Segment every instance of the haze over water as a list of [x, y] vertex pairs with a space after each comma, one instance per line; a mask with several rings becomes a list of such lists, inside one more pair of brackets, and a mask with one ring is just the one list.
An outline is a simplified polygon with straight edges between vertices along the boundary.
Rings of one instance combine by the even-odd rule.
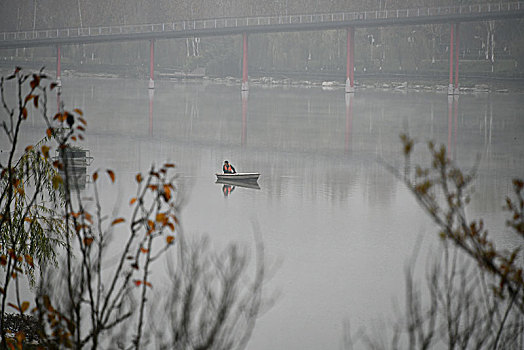
[[[349, 320], [355, 330], [364, 325], [372, 328], [380, 320], [393, 318], [392, 305], [403, 306], [404, 268], [421, 236], [423, 253], [435, 251], [439, 244], [436, 229], [406, 190], [380, 162], [402, 167], [403, 161], [399, 134], [407, 132], [423, 143], [417, 146], [416, 161], [423, 161], [427, 155], [424, 141], [431, 140], [449, 147], [449, 157], [468, 169], [480, 155], [476, 192], [468, 212], [469, 218], [483, 217], [502, 244], [513, 245], [504, 234], [503, 199], [511, 192], [511, 178], [524, 175], [524, 99], [518, 94], [496, 94], [460, 95], [456, 107], [445, 94], [430, 92], [400, 92], [360, 89], [351, 97], [346, 97], [343, 89], [325, 91], [318, 87], [268, 88], [252, 84], [247, 98], [242, 99], [239, 86], [205, 82], [179, 83], [158, 80], [154, 92], [148, 91], [145, 81], [114, 79], [64, 78], [62, 99], [67, 109], [82, 108], [88, 122], [87, 138], [83, 144], [94, 159], [88, 170], [111, 168], [117, 173], [117, 193], [105, 194], [106, 209], [116, 205], [125, 213], [129, 199], [134, 193], [134, 173], [147, 171], [151, 163], [160, 164], [168, 160], [176, 163], [185, 200], [181, 215], [185, 235], [208, 233], [218, 247], [232, 240], [252, 245], [253, 221], [261, 230], [269, 260], [280, 263], [267, 287], [269, 291], [278, 291], [277, 303], [259, 319], [249, 349], [339, 349], [344, 320]], [[241, 172], [260, 171], [259, 190], [237, 187], [226, 197], [214, 177], [227, 159]], [[31, 142], [31, 138], [44, 133], [43, 124], [38, 117], [31, 117], [23, 142]], [[419, 260], [423, 272], [425, 253]], [[50, 102], [52, 114], [57, 108]]]

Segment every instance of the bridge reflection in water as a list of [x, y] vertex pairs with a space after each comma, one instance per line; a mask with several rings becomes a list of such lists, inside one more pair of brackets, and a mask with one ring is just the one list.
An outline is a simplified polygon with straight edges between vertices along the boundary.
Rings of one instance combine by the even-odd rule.
[[247, 90], [243, 90], [242, 92], [241, 90], [242, 110], [242, 124], [241, 145], [245, 147], [247, 140], [247, 118], [248, 98], [248, 94], [249, 94]]
[[[308, 102], [307, 112], [293, 124], [292, 119], [272, 120], [268, 125], [268, 118], [275, 118], [274, 110], [285, 110], [287, 102], [281, 102], [266, 110], [263, 105], [271, 104], [271, 100], [265, 100], [264, 94], [258, 92], [252, 101], [252, 110], [249, 110], [249, 92], [245, 91], [241, 93], [240, 103], [235, 99], [226, 100], [220, 99], [212, 103], [227, 104], [224, 118], [213, 119], [213, 124], [201, 122], [205, 115], [199, 117], [198, 94], [186, 98], [186, 110], [179, 122], [173, 125], [174, 130], [155, 128], [155, 117], [163, 118], [163, 94], [158, 101], [159, 115], [155, 115], [155, 92], [151, 88], [148, 92], [147, 102], [142, 105], [148, 105], [147, 124], [144, 117], [144, 130], [151, 140], [167, 137], [174, 138], [183, 143], [187, 141], [222, 147], [237, 147], [251, 150], [265, 147], [293, 151], [293, 142], [287, 142], [293, 138], [301, 138], [307, 149], [314, 148], [321, 152], [342, 152], [348, 155], [359, 156], [359, 152], [364, 149], [368, 152], [376, 152], [382, 156], [384, 142], [393, 142], [388, 139], [398, 140], [398, 134], [406, 131], [398, 129], [394, 135], [386, 131], [388, 122], [385, 113], [391, 100], [387, 93], [381, 101], [369, 104], [369, 98], [375, 94], [369, 91], [358, 95], [348, 94], [338, 95], [336, 90], [327, 93], [337, 96], [329, 114], [340, 121], [340, 128], [333, 126], [324, 129], [325, 122], [320, 115], [316, 116], [319, 105], [310, 106], [310, 99], [306, 96], [293, 103]], [[460, 96], [437, 96], [428, 107], [428, 119], [422, 114], [418, 119], [416, 129], [421, 127], [429, 131], [423, 141], [434, 140], [437, 145], [442, 144], [446, 145], [448, 159], [456, 161], [460, 146], [464, 140], [458, 138], [459, 128], [467, 128], [469, 123], [475, 122], [469, 116], [468, 108], [470, 99], [478, 97], [472, 94]], [[484, 115], [478, 126], [482, 133], [484, 151], [489, 153], [493, 120], [490, 99], [487, 97]], [[406, 103], [414, 103], [427, 93], [421, 92], [406, 93]], [[61, 108], [61, 94], [56, 94], [57, 111]], [[319, 134], [310, 135], [308, 129], [312, 124]], [[439, 123], [444, 129], [441, 139], [438, 135]], [[277, 113], [278, 118], [287, 118], [285, 114]], [[317, 135], [318, 139], [307, 139]], [[302, 146], [294, 150], [302, 151]], [[463, 137], [471, 137], [468, 133]], [[381, 95], [385, 92], [376, 91]], [[236, 107], [230, 103], [236, 103]]]

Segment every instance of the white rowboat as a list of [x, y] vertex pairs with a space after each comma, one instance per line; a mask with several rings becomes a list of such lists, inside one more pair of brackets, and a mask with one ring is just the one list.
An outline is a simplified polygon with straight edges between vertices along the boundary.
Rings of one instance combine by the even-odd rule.
[[232, 174], [228, 173], [216, 173], [217, 178], [218, 180], [237, 181], [250, 181], [255, 182], [259, 179], [260, 173], [236, 173]]

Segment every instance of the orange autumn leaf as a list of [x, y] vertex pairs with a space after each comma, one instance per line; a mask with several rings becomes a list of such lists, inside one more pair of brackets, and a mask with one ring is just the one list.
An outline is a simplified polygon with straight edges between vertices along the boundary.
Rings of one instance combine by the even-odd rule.
[[139, 172], [136, 176], [136, 181], [139, 183], [143, 182], [142, 181], [142, 176]]
[[24, 301], [23, 303], [22, 301], [21, 307], [20, 309], [22, 313], [23, 313], [29, 308], [30, 304], [28, 301]]
[[16, 305], [12, 303], [8, 303], [8, 307], [9, 306], [13, 308], [18, 311], [20, 311], [20, 309]]
[[111, 179], [114, 184], [115, 181], [115, 175], [113, 171], [108, 169], [107, 172]]
[[39, 108], [38, 107], [39, 96], [35, 96], [34, 101], [33, 99], [34, 106], [35, 108]]
[[26, 108], [24, 107], [22, 110], [22, 115], [23, 119], [27, 119], [28, 113]]
[[81, 117], [79, 117], [78, 120], [83, 124], [86, 126], [87, 126], [87, 123], [85, 119]]
[[149, 282], [145, 281], [144, 284], [149, 287], [152, 288], [152, 284]]
[[91, 237], [85, 237], [83, 241], [86, 246], [90, 246], [93, 242], [95, 240]]
[[25, 256], [26, 263], [30, 265], [32, 267], [34, 266], [33, 259], [31, 255], [27, 254]]
[[167, 244], [172, 244], [174, 242], [175, 238], [175, 237], [170, 235], [166, 237], [166, 240]]
[[75, 229], [77, 233], [84, 228], [86, 228], [86, 225], [77, 225], [76, 224]]
[[52, 128], [48, 128], [46, 131], [46, 135], [50, 138], [51, 137], [53, 133], [53, 129]]
[[156, 222], [165, 222], [166, 220], [166, 215], [163, 213], [158, 213], [156, 216]]
[[25, 148], [25, 152], [28, 152], [32, 150], [34, 148], [32, 147], [34, 146], [30, 145]]
[[174, 168], [175, 166], [175, 165], [171, 163], [168, 163], [164, 164], [164, 167], [169, 168]]
[[167, 185], [165, 185], [163, 186], [164, 190], [164, 195], [167, 202], [171, 197], [171, 191], [169, 186]]
[[151, 229], [153, 229], [155, 226], [154, 222], [152, 220], [148, 220], [148, 227]]
[[75, 108], [74, 111], [75, 112], [80, 115], [82, 116], [83, 114], [82, 110], [78, 108]]
[[111, 225], [116, 225], [116, 224], [125, 222], [125, 219], [121, 217], [119, 218], [118, 218], [114, 220], [113, 221]]
[[59, 161], [57, 160], [52, 163], [54, 167], [60, 170], [64, 169], [63, 168], [63, 164]]
[[93, 182], [97, 182], [96, 181], [98, 178], [98, 174], [99, 173], [95, 172], [92, 177], [93, 177]]
[[15, 337], [17, 341], [17, 345], [18, 349], [22, 349], [22, 346], [23, 342], [26, 338], [25, 333], [22, 331], [20, 331], [16, 333]]
[[44, 145], [41, 147], [42, 153], [46, 159], [49, 157], [49, 153], [50, 147], [45, 145]]
[[175, 231], [175, 227], [173, 223], [169, 222], [168, 221], [167, 225], [171, 230], [172, 231], [174, 232]]
[[24, 100], [25, 104], [26, 103], [35, 97], [35, 95], [30, 94], [26, 96]]
[[36, 75], [34, 73], [33, 78], [33, 79], [30, 83], [30, 85], [31, 89], [35, 89], [39, 84], [40, 82], [40, 78]]
[[130, 200], [129, 204], [132, 205], [138, 200], [136, 199], [138, 198], [134, 197]]
[[92, 217], [88, 212], [84, 212], [83, 214], [86, 220], [92, 224], [93, 222]]
[[140, 251], [143, 253], [148, 253], [149, 251], [150, 250], [142, 247], [141, 246]]

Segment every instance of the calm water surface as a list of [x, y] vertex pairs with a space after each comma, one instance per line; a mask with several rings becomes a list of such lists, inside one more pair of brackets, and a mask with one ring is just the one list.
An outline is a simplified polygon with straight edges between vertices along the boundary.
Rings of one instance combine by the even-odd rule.
[[[398, 134], [408, 132], [421, 141], [433, 140], [448, 146], [450, 158], [467, 167], [473, 165], [477, 156], [481, 158], [474, 200], [468, 213], [472, 217], [484, 217], [491, 228], [503, 227], [504, 217], [501, 210], [504, 197], [509, 193], [511, 177], [524, 176], [524, 100], [522, 95], [502, 94], [462, 95], [454, 104], [446, 95], [432, 92], [396, 92], [360, 90], [349, 100], [342, 90], [324, 91], [320, 88], [268, 88], [252, 86], [248, 96], [241, 96], [238, 86], [196, 82], [187, 84], [158, 81], [153, 95], [142, 81], [109, 79], [65, 78], [62, 99], [67, 108], [83, 108], [89, 127], [85, 146], [94, 158], [90, 169], [111, 168], [118, 174], [117, 192], [105, 195], [106, 208], [119, 207], [122, 213], [134, 189], [133, 178], [137, 171], [147, 171], [151, 163], [175, 162], [186, 198], [181, 214], [185, 234], [209, 234], [217, 246], [232, 240], [252, 244], [252, 228], [255, 221], [262, 232], [269, 260], [280, 264], [268, 285], [268, 292], [278, 292], [277, 303], [260, 318], [249, 349], [339, 349], [344, 320], [349, 320], [354, 328], [377, 325], [378, 320], [391, 318], [394, 307], [403, 304], [403, 270], [420, 236], [424, 253], [435, 250], [438, 245], [435, 229], [406, 190], [377, 160], [383, 160], [395, 166], [403, 165]], [[258, 171], [260, 190], [237, 187], [226, 198], [214, 175], [226, 158], [240, 171]], [[41, 132], [41, 122], [33, 117], [27, 130], [27, 138]], [[499, 230], [493, 230], [508, 247], [514, 243]]]

